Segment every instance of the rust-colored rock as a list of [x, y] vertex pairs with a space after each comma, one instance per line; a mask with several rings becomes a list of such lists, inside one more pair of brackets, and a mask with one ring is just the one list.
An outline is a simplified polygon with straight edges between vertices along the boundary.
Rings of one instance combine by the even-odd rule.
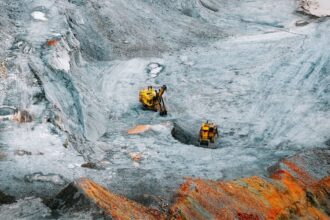
[[139, 125], [135, 126], [135, 127], [128, 130], [127, 133], [131, 135], [136, 134], [142, 133], [150, 129], [152, 127], [149, 125]]
[[270, 177], [264, 178], [255, 176], [229, 181], [218, 181], [188, 178], [180, 187], [167, 216], [157, 210], [149, 208], [108, 191], [108, 190], [88, 179], [80, 179], [71, 184], [61, 192], [54, 203], [53, 208], [68, 211], [73, 211], [70, 207], [74, 206], [81, 210], [96, 209], [103, 210], [104, 214], [112, 219], [190, 219], [198, 220], [211, 219], [265, 220], [280, 219], [314, 219], [325, 220], [330, 219], [330, 178], [329, 174], [330, 162], [330, 150], [315, 150], [284, 159], [270, 168]]
[[57, 46], [55, 45], [59, 42], [58, 41], [57, 39], [51, 39], [46, 42], [47, 46], [52, 47]]
[[135, 219], [164, 219], [164, 216], [156, 210], [147, 208], [138, 203], [129, 200], [122, 196], [117, 195], [110, 192], [103, 187], [87, 179], [79, 179], [76, 183], [83, 191], [86, 196], [92, 200], [110, 216], [115, 219], [128, 219], [126, 220]]
[[[152, 219], [158, 220], [165, 219], [165, 216], [157, 210], [145, 207], [139, 203], [129, 200], [122, 196], [113, 193], [109, 191], [105, 188], [86, 178], [82, 178], [72, 183], [60, 193], [50, 206], [53, 208], [60, 209], [68, 211], [83, 209], [96, 207], [104, 212], [106, 216], [110, 216], [111, 219], [120, 220], [139, 220], [137, 219], [154, 220]], [[71, 208], [75, 206], [75, 208]]]
[[[326, 164], [316, 160], [319, 158], [306, 158], [299, 156], [282, 160], [275, 166], [271, 170], [270, 178], [251, 177], [227, 182], [196, 179], [187, 179], [185, 183], [180, 186], [174, 203], [170, 209], [171, 219], [238, 219], [242, 220], [265, 219], [329, 219], [330, 203], [329, 199], [330, 191], [330, 178], [327, 173], [327, 160], [322, 161]], [[326, 176], [322, 178], [315, 177], [314, 173], [305, 169], [301, 164], [307, 164], [310, 163], [320, 166], [319, 169], [324, 171], [318, 173], [318, 177]], [[329, 151], [322, 151], [323, 157], [329, 157]], [[305, 159], [310, 161], [304, 161]]]
[[323, 179], [311, 187], [310, 188], [306, 195], [307, 195], [308, 198], [313, 205], [322, 209], [326, 212], [329, 217], [330, 215], [330, 177], [328, 176]]

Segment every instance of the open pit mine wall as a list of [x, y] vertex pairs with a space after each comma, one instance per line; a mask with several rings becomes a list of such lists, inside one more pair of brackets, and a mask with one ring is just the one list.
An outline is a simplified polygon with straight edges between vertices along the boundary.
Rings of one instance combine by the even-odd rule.
[[330, 178], [329, 174], [330, 168], [330, 150], [312, 150], [282, 160], [268, 169], [270, 174], [268, 178], [255, 176], [229, 181], [218, 181], [188, 178], [179, 188], [167, 213], [161, 212], [155, 209], [146, 207], [140, 204], [113, 193], [89, 179], [83, 178], [72, 183], [60, 193], [52, 203], [52, 208], [68, 212], [74, 212], [83, 207], [97, 210], [112, 219], [237, 219], [316, 219], [330, 219]]
[[[269, 179], [255, 176], [226, 182], [196, 179], [187, 179], [185, 183], [180, 186], [176, 199], [170, 210], [170, 214], [177, 219], [329, 219], [330, 204], [329, 197], [330, 187], [329, 166], [327, 166], [328, 171], [321, 167], [326, 164], [329, 159], [329, 151], [317, 151], [318, 158], [309, 158], [310, 154], [304, 154], [283, 160], [269, 169], [271, 170]], [[314, 172], [310, 169], [316, 166], [323, 170], [316, 176]], [[326, 163], [318, 162], [317, 159]], [[309, 162], [309, 166], [304, 165]]]

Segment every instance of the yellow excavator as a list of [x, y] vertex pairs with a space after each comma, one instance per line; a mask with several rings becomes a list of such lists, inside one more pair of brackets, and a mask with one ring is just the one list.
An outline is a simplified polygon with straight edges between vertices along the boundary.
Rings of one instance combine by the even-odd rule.
[[163, 115], [167, 115], [167, 112], [163, 98], [164, 97], [162, 97], [167, 88], [166, 85], [163, 85], [159, 90], [155, 89], [151, 86], [148, 86], [148, 88], [140, 90], [139, 95], [139, 100], [145, 108], [151, 110], [155, 111], [159, 111], [160, 115], [165, 116]]
[[202, 123], [199, 134], [199, 144], [202, 145], [209, 145], [209, 143], [214, 143], [216, 138], [220, 135], [218, 134], [218, 130], [217, 126], [214, 123], [207, 121], [204, 123]]

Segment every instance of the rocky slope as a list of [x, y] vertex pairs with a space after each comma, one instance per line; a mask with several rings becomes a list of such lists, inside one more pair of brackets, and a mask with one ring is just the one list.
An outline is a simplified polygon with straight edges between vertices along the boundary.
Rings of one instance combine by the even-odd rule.
[[270, 174], [269, 178], [252, 177], [223, 182], [198, 179], [187, 179], [185, 183], [181, 185], [174, 203], [170, 211], [171, 215], [178, 219], [324, 219], [328, 219], [330, 215], [330, 202], [329, 198], [330, 188], [329, 164], [330, 150], [322, 151], [307, 152], [282, 160], [277, 164], [270, 168]]
[[228, 181], [219, 181], [188, 178], [179, 188], [167, 213], [167, 206], [150, 208], [111, 192], [91, 180], [85, 178], [77, 180], [70, 184], [64, 189], [52, 200], [47, 204], [53, 209], [65, 214], [63, 218], [71, 218], [81, 212], [87, 213], [88, 216], [96, 218], [125, 219], [242, 219], [320, 219], [324, 220], [329, 219], [330, 213], [330, 150], [312, 150], [284, 159], [269, 168], [269, 178], [254, 176]]
[[[66, 184], [82, 177], [86, 177], [128, 198], [146, 205], [157, 206], [160, 199], [167, 204], [186, 176], [215, 180], [227, 180], [255, 175], [263, 177], [268, 176], [265, 168], [284, 157], [315, 148], [329, 148], [330, 117], [329, 112], [329, 74], [330, 64], [328, 51], [330, 23], [327, 17], [307, 16], [296, 11], [302, 9], [296, 0], [254, 0], [250, 1], [200, 0], [180, 0], [164, 1], [142, 0], [131, 1], [125, 0], [100, 1], [92, 0], [0, 0], [0, 190], [15, 197], [23, 207], [43, 207], [40, 199], [29, 199], [30, 196], [52, 199]], [[142, 110], [137, 99], [138, 90], [146, 86], [164, 84], [169, 88], [164, 97], [170, 114], [162, 119], [155, 113]], [[200, 123], [208, 119], [219, 125], [220, 137], [215, 149], [204, 149], [182, 139], [187, 136], [194, 139]], [[182, 129], [175, 133], [177, 125]], [[79, 219], [85, 215], [77, 213]], [[19, 213], [20, 205], [15, 210]]]

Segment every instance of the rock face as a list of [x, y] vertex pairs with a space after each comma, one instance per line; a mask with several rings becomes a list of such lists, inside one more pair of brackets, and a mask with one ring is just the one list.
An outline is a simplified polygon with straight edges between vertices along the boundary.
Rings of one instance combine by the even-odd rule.
[[232, 219], [246, 220], [269, 219], [329, 219], [330, 213], [330, 178], [329, 174], [330, 168], [330, 150], [313, 150], [282, 160], [275, 165], [269, 168], [270, 176], [266, 178], [254, 176], [230, 181], [218, 181], [188, 178], [179, 188], [173, 204], [166, 215], [154, 209], [145, 207], [138, 203], [112, 193], [103, 187], [87, 179], [80, 179], [71, 184], [59, 194], [51, 207], [67, 212], [72, 212], [89, 209], [96, 213], [103, 213], [105, 217], [113, 219]]
[[304, 13], [312, 15], [318, 17], [323, 17], [330, 16], [330, 2], [326, 0], [300, 0], [300, 5], [301, 9]]
[[94, 210], [94, 213], [100, 213], [106, 217], [109, 216], [113, 219], [165, 219], [164, 215], [157, 211], [153, 209], [147, 208], [138, 203], [129, 200], [121, 196], [112, 193], [103, 187], [99, 185], [88, 179], [82, 178], [72, 183], [62, 191], [50, 205], [53, 208], [60, 210], [64, 210], [67, 212], [77, 212], [83, 210]]
[[[329, 95], [328, 89], [330, 64], [328, 47], [330, 39], [329, 19], [314, 20], [292, 12], [297, 9], [296, 1], [188, 0], [154, 1], [148, 0], [113, 0], [109, 1], [85, 0], [0, 0], [0, 104], [28, 111], [14, 117], [19, 123], [7, 119], [0, 122], [1, 163], [0, 184], [2, 189], [18, 198], [30, 196], [53, 197], [63, 185], [54, 184], [58, 176], [46, 177], [37, 174], [60, 174], [71, 182], [80, 177], [87, 176], [121, 194], [147, 205], [156, 199], [145, 199], [143, 195], [154, 195], [168, 200], [182, 181], [182, 177], [191, 176], [216, 180], [222, 178], [230, 179], [257, 174], [263, 175], [265, 167], [276, 162], [285, 155], [290, 155], [315, 146], [326, 147], [325, 142], [330, 138]], [[164, 97], [169, 115], [164, 118], [153, 112], [144, 111], [138, 100], [138, 91], [148, 85], [159, 86], [165, 84], [169, 87]], [[190, 139], [197, 140], [200, 122], [208, 119], [220, 126], [219, 148], [210, 150], [186, 145]], [[174, 131], [174, 136], [183, 143], [171, 137], [169, 128], [156, 130], [154, 125], [177, 121], [181, 128]], [[152, 126], [149, 131], [138, 135], [128, 135], [126, 129], [139, 124]], [[84, 169], [80, 165], [88, 162], [96, 163], [102, 170]], [[304, 27], [294, 26], [295, 21], [306, 20], [311, 24]], [[138, 156], [129, 153], [142, 153], [141, 159], [137, 165]], [[142, 131], [147, 127], [141, 128], [130, 132]], [[91, 164], [85, 166], [96, 167]]]
[[[324, 147], [330, 137], [329, 96], [329, 78], [330, 64], [328, 46], [330, 42], [330, 20], [308, 18], [294, 12], [297, 8], [296, 1], [188, 0], [154, 1], [148, 0], [113, 0], [109, 1], [85, 0], [0, 0], [0, 104], [28, 111], [14, 116], [19, 123], [7, 119], [0, 122], [0, 188], [18, 199], [31, 196], [46, 198], [53, 197], [65, 184], [83, 176], [90, 178], [118, 193], [146, 205], [156, 203], [152, 195], [167, 202], [186, 176], [217, 180], [221, 178], [231, 179], [254, 175], [264, 175], [265, 167], [276, 162], [285, 155], [291, 155], [316, 146]], [[210, 150], [183, 144], [170, 136], [170, 128], [159, 129], [153, 126], [177, 120], [183, 123], [176, 137], [184, 139], [191, 136], [196, 139], [201, 120], [211, 120], [219, 126], [221, 147]], [[164, 96], [169, 115], [163, 119], [153, 112], [144, 111], [138, 101], [138, 91], [148, 85], [159, 86], [168, 84], [168, 92]], [[151, 130], [139, 135], [127, 135], [126, 128], [139, 124], [152, 125]], [[303, 27], [293, 26], [297, 20], [307, 20], [310, 24]], [[87, 162], [97, 163], [85, 165], [98, 170], [86, 169], [80, 165]]]
[[[324, 150], [322, 151], [308, 152], [281, 161], [277, 164], [269, 169], [271, 173], [269, 178], [263, 178], [255, 176], [226, 182], [196, 179], [187, 179], [185, 183], [181, 185], [174, 203], [170, 210], [171, 215], [176, 219], [302, 219], [329, 219], [329, 198], [330, 188], [329, 163], [330, 150]], [[316, 173], [312, 170], [318, 170]]]

